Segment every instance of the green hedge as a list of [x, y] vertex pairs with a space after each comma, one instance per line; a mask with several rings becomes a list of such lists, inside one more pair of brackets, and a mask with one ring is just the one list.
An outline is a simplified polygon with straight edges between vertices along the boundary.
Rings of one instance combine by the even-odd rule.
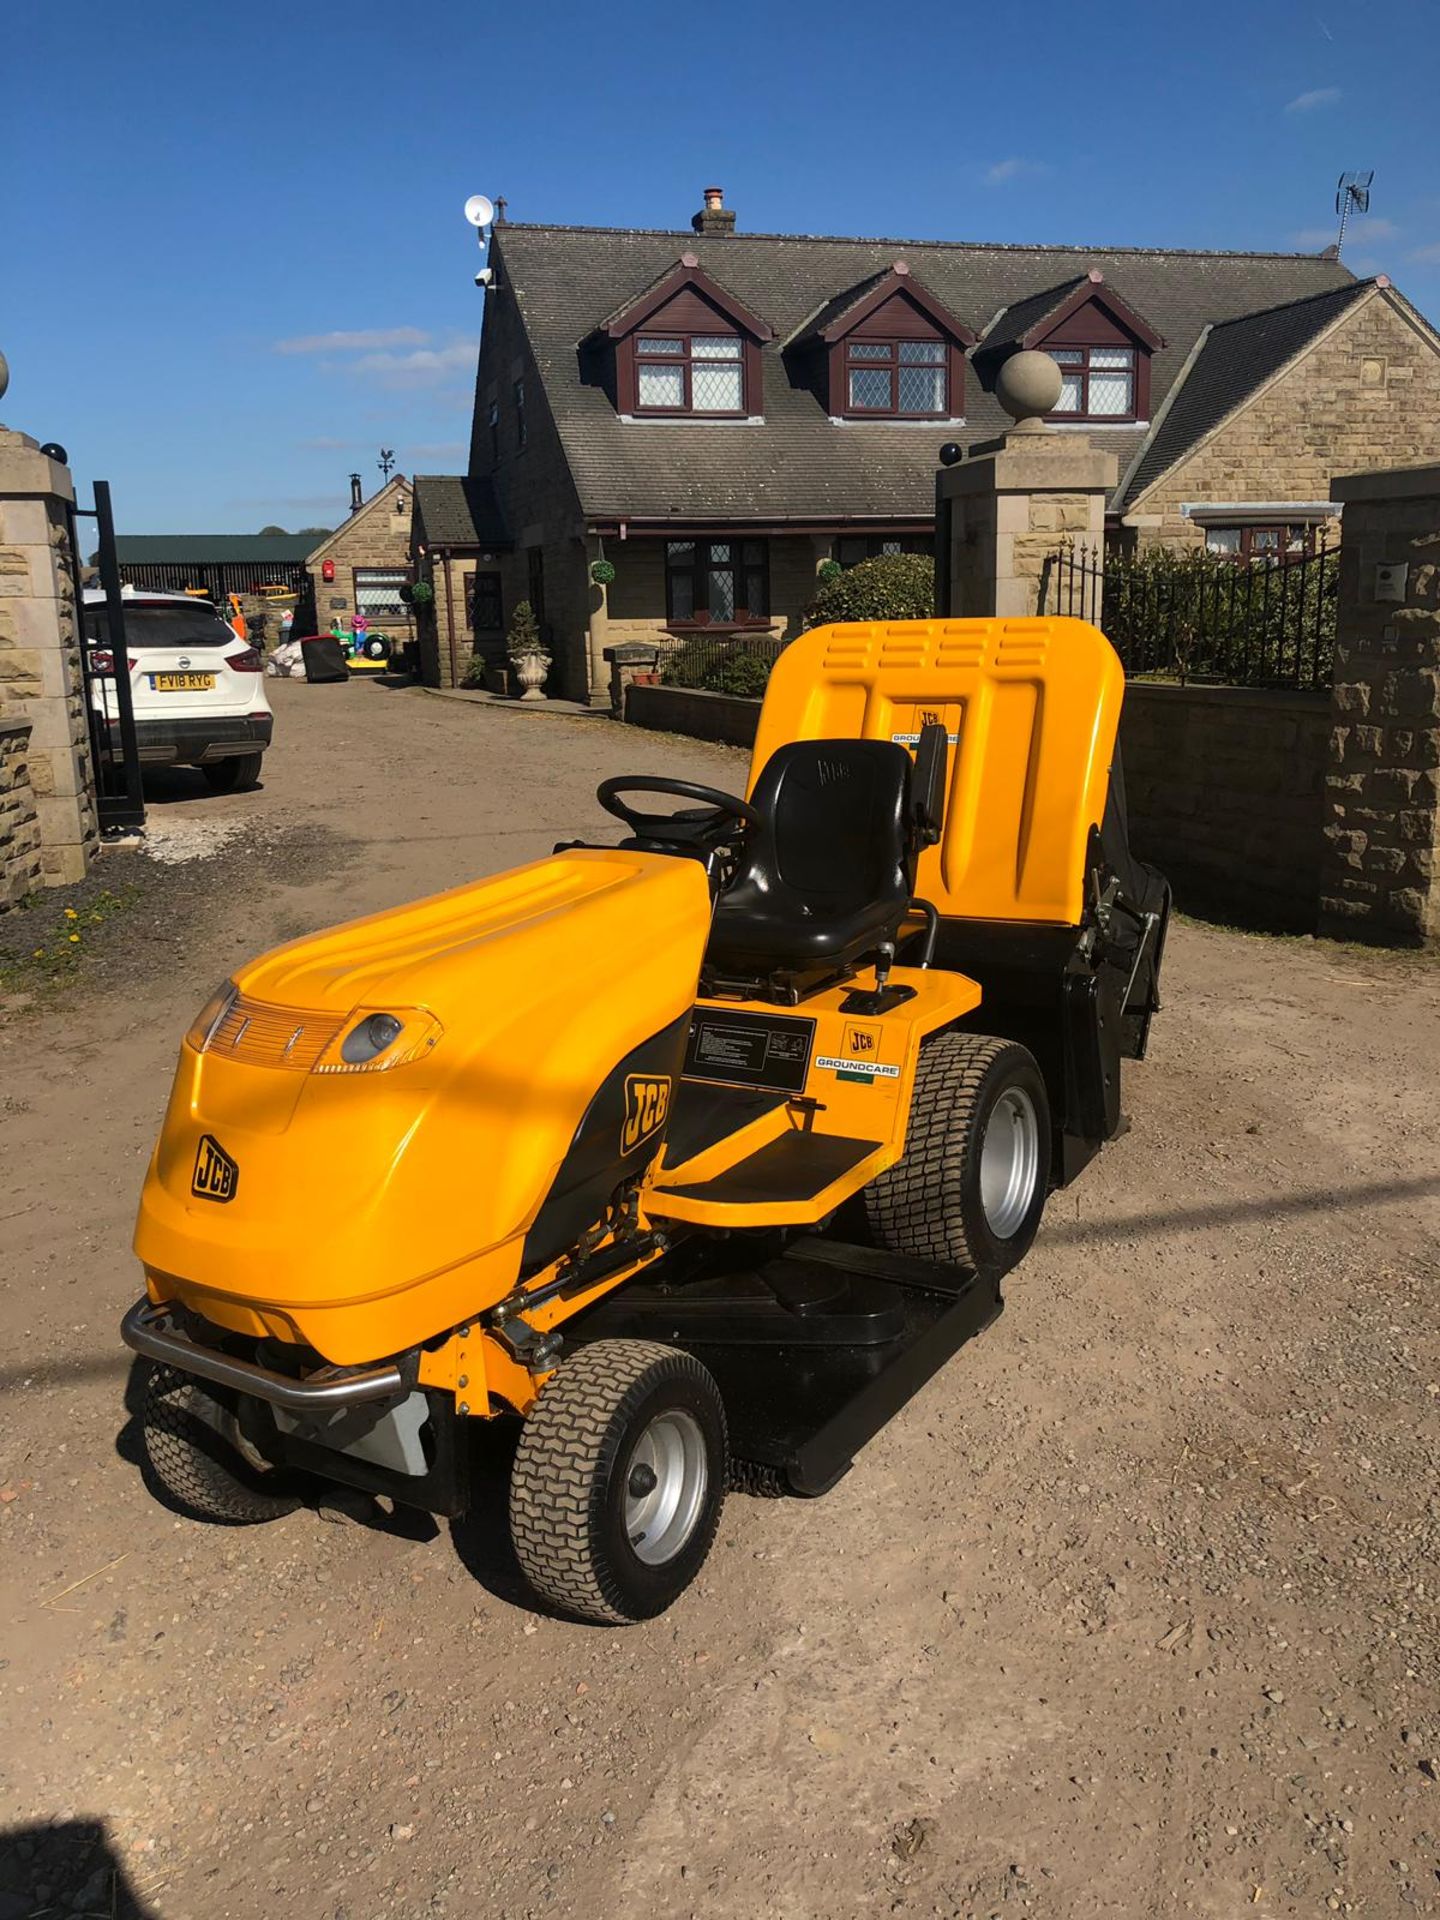
[[934, 616], [934, 565], [928, 556], [913, 554], [880, 556], [855, 565], [822, 585], [804, 619], [807, 628], [828, 624], [891, 620], [925, 619]]

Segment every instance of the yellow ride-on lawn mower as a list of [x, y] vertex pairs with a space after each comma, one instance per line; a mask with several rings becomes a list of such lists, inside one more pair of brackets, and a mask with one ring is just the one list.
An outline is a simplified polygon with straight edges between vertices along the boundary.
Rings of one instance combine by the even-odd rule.
[[290, 1510], [316, 1475], [448, 1516], [467, 1508], [475, 1422], [519, 1420], [509, 1517], [521, 1568], [555, 1606], [607, 1623], [656, 1615], [690, 1583], [711, 1548], [726, 1488], [817, 1496], [946, 1359], [1001, 1310], [1000, 1280], [1031, 1246], [1045, 1204], [1121, 1127], [1120, 1060], [1144, 1055], [1170, 903], [1164, 880], [1129, 857], [1116, 748], [1123, 671], [1101, 632], [1071, 618], [841, 625], [809, 632], [782, 653], [765, 696], [746, 798], [658, 778], [607, 779], [598, 798], [629, 830], [619, 845], [562, 844], [549, 859], [284, 946], [239, 970], [190, 1028], [141, 1203], [135, 1246], [148, 1282], [122, 1333], [151, 1363], [142, 1424], [151, 1470], [170, 1500], [205, 1518], [252, 1522]]

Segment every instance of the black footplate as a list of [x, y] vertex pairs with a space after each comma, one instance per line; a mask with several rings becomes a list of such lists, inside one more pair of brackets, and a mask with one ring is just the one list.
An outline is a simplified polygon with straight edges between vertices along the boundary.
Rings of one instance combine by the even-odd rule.
[[997, 1316], [1003, 1306], [997, 1282], [976, 1279], [956, 1269], [814, 1235], [799, 1236], [772, 1258], [743, 1264], [735, 1257], [743, 1242], [727, 1243], [733, 1265], [718, 1265], [716, 1255], [691, 1266], [677, 1260], [675, 1276], [627, 1284], [566, 1327], [567, 1347], [615, 1337], [656, 1340], [690, 1351], [712, 1372], [724, 1398], [732, 1452], [737, 1460], [772, 1470], [798, 1495], [823, 1494], [844, 1474], [856, 1454], [952, 1355]]

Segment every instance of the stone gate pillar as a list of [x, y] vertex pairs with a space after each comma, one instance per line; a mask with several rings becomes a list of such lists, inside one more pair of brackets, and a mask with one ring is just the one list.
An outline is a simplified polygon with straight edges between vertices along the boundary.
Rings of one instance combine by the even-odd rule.
[[937, 540], [941, 567], [936, 611], [955, 617], [1030, 616], [1037, 614], [1046, 559], [1067, 541], [1086, 542], [1102, 560], [1106, 503], [1119, 475], [1116, 456], [1093, 447], [1087, 435], [1055, 429], [1042, 418], [1059, 399], [1061, 378], [1057, 364], [1044, 353], [1028, 351], [1014, 355], [1000, 370], [994, 391], [1017, 424], [998, 439], [972, 444], [965, 459], [940, 471], [937, 490]]
[[1331, 484], [1331, 498], [1344, 503], [1339, 585], [1319, 928], [1323, 934], [1406, 945], [1440, 941], [1440, 884], [1435, 876], [1440, 850], [1440, 465], [1340, 477]]
[[99, 845], [77, 618], [70, 567], [67, 506], [75, 501], [70, 471], [41, 452], [35, 440], [0, 426], [0, 714], [30, 722], [29, 777], [39, 829], [41, 872], [45, 884], [63, 885], [83, 878]]

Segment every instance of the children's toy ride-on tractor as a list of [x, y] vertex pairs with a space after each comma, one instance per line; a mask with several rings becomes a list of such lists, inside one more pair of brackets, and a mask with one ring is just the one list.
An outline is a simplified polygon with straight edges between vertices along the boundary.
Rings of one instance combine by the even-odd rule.
[[1115, 749], [1123, 673], [1103, 635], [1075, 619], [846, 625], [809, 632], [781, 654], [764, 701], [746, 798], [654, 777], [606, 780], [598, 798], [629, 830], [618, 846], [563, 845], [547, 860], [290, 944], [240, 969], [191, 1027], [141, 1202], [136, 1241], [148, 1292], [124, 1319], [123, 1338], [153, 1363], [143, 1419], [150, 1464], [172, 1501], [210, 1519], [250, 1522], [288, 1511], [315, 1475], [451, 1516], [467, 1507], [474, 1422], [520, 1419], [509, 1509], [515, 1550], [534, 1587], [556, 1606], [607, 1623], [654, 1616], [692, 1580], [712, 1544], [727, 1486], [816, 1496], [949, 1355], [1000, 1312], [1000, 1280], [1032, 1244], [1046, 1199], [1121, 1128], [1120, 1060], [1142, 1056], [1158, 988], [1169, 891], [1129, 855]]

